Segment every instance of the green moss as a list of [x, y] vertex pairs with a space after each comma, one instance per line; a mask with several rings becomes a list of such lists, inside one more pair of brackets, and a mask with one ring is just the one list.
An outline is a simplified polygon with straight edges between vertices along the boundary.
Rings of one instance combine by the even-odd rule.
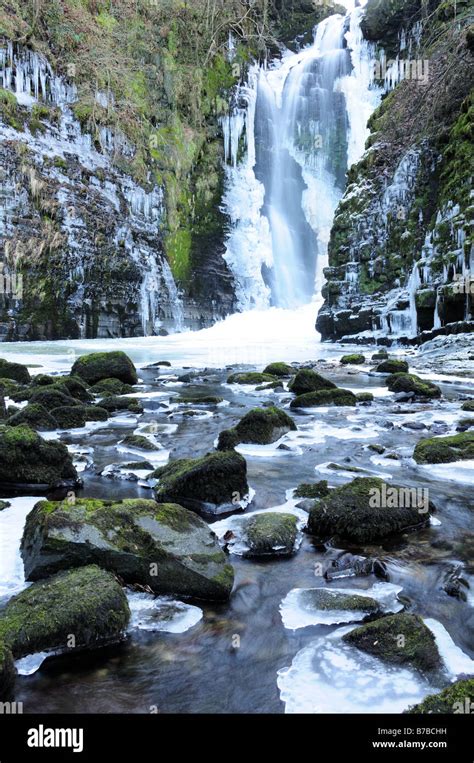
[[275, 377], [274, 377], [269, 374], [254, 372], [241, 372], [239, 373], [235, 373], [230, 375], [227, 379], [227, 384], [259, 384], [267, 382], [271, 382], [275, 381]]
[[[198, 527], [200, 524], [198, 517], [177, 504], [169, 504], [163, 503], [158, 505], [155, 513], [155, 517], [159, 522], [168, 526], [176, 532], [183, 533], [187, 532], [194, 527]], [[220, 554], [217, 560], [220, 561]], [[208, 561], [210, 559], [206, 557]]]
[[314, 392], [327, 389], [335, 389], [336, 385], [335, 384], [319, 374], [309, 369], [301, 369], [290, 382], [288, 386], [289, 390], [298, 395], [302, 395], [306, 393]]
[[272, 512], [265, 512], [254, 515], [244, 522], [244, 531], [249, 549], [244, 556], [288, 556], [294, 553], [297, 534], [297, 519], [294, 515]]
[[24, 424], [14, 427], [8, 426], [0, 428], [0, 482], [7, 484], [27, 483], [53, 485], [64, 480], [77, 481], [77, 474], [66, 446], [60, 442], [43, 440], [34, 430]]
[[58, 423], [54, 415], [50, 414], [44, 406], [38, 403], [29, 403], [26, 407], [9, 417], [7, 422], [9, 426], [16, 427], [20, 425], [27, 425], [32, 428], [45, 431], [57, 429]]
[[128, 435], [122, 440], [122, 444], [130, 447], [135, 448], [142, 450], [154, 451], [158, 448], [149, 440], [145, 437], [141, 435]]
[[252, 409], [240, 420], [233, 430], [226, 430], [220, 434], [217, 446], [218, 450], [230, 450], [240, 442], [260, 444], [264, 445], [276, 441], [286, 432], [296, 430], [296, 425], [289, 415], [272, 405], [265, 409], [259, 408]]
[[474, 702], [474, 679], [462, 679], [449, 686], [439, 693], [435, 694], [429, 695], [420, 703], [409, 708], [404, 712], [415, 714], [423, 713], [430, 714], [455, 714], [472, 713], [472, 705]]
[[300, 395], [295, 398], [290, 404], [290, 408], [302, 408], [322, 406], [332, 405], [341, 406], [351, 406], [356, 404], [357, 400], [356, 396], [349, 390], [340, 388], [334, 389], [325, 389]]
[[413, 456], [416, 462], [420, 464], [439, 463], [447, 463], [459, 460], [469, 460], [474, 458], [474, 432], [464, 432], [453, 436], [428, 438], [420, 440], [417, 444], [414, 451]]
[[365, 356], [362, 354], [356, 353], [352, 354], [341, 356], [340, 363], [344, 365], [356, 364], [363, 364], [365, 361]]
[[431, 671], [440, 669], [442, 664], [436, 645], [434, 636], [419, 616], [412, 614], [398, 613], [359, 627], [342, 636], [345, 642], [385, 661], [390, 664], [401, 665], [409, 664], [423, 672]]
[[408, 364], [406, 361], [394, 359], [388, 359], [383, 361], [376, 366], [376, 371], [382, 373], [395, 374], [399, 372], [408, 372], [409, 368]]
[[413, 392], [417, 397], [428, 398], [437, 398], [441, 397], [441, 391], [438, 386], [413, 374], [400, 372], [391, 374], [385, 381], [390, 391], [397, 393], [402, 392]]
[[134, 365], [128, 356], [123, 351], [114, 351], [110, 352], [100, 352], [84, 355], [76, 360], [71, 370], [71, 375], [76, 375], [89, 384], [93, 384], [104, 379], [113, 378], [117, 379], [124, 383], [133, 385], [137, 383], [138, 379], [137, 373]]
[[351, 594], [316, 588], [318, 589], [306, 589], [301, 592], [301, 599], [305, 607], [313, 609], [317, 609], [325, 611], [360, 611], [372, 614], [380, 611], [380, 605], [376, 600], [364, 595]]
[[17, 363], [10, 362], [4, 359], [0, 359], [0, 377], [13, 380], [21, 384], [30, 384], [31, 378], [28, 369], [25, 365]]
[[471, 412], [474, 411], [474, 400], [468, 400], [462, 404], [461, 408], [463, 411], [467, 411]]
[[133, 386], [129, 384], [125, 384], [118, 379], [114, 378], [106, 378], [94, 384], [91, 388], [91, 392], [94, 394], [102, 394], [106, 393], [112, 395], [125, 395], [133, 392]]
[[374, 396], [372, 393], [368, 392], [360, 392], [362, 393], [357, 393], [356, 396], [357, 402], [364, 403], [372, 402], [374, 400]]
[[294, 374], [294, 368], [286, 363], [282, 362], [275, 362], [266, 366], [263, 372], [264, 374], [268, 374], [275, 377], [286, 377], [290, 376]]
[[323, 480], [316, 483], [303, 483], [298, 486], [295, 491], [294, 496], [304, 498], [318, 498], [323, 497], [329, 494], [328, 484], [327, 480]]

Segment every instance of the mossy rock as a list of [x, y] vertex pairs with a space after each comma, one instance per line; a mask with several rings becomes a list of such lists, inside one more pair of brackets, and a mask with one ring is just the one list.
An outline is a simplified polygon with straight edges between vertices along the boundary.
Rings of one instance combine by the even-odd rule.
[[0, 394], [10, 397], [12, 393], [13, 394], [18, 391], [18, 383], [13, 380], [2, 378], [0, 378]]
[[474, 412], [474, 400], [467, 400], [469, 401], [465, 401], [462, 405], [461, 408], [463, 411]]
[[8, 418], [7, 424], [13, 427], [21, 425], [26, 425], [36, 430], [49, 431], [54, 430], [58, 428], [58, 424], [54, 416], [43, 406], [37, 403], [31, 403], [22, 409]]
[[12, 700], [14, 695], [14, 689], [16, 673], [13, 656], [10, 649], [6, 645], [0, 637], [0, 702], [7, 702]]
[[64, 429], [81, 428], [85, 426], [86, 420], [85, 410], [83, 406], [68, 406], [66, 405], [53, 409], [52, 414], [58, 423], [59, 428]]
[[434, 636], [418, 615], [403, 613], [397, 613], [380, 619], [357, 628], [345, 634], [342, 638], [347, 643], [390, 664], [399, 665], [408, 665], [424, 673], [439, 670], [442, 666], [441, 658], [437, 648]]
[[417, 714], [459, 714], [472, 713], [472, 709], [474, 701], [474, 678], [459, 680], [442, 691], [435, 694], [429, 695], [420, 703], [409, 708], [404, 713]]
[[413, 392], [416, 397], [427, 398], [437, 398], [441, 397], [441, 391], [438, 386], [415, 375], [402, 372], [397, 372], [389, 376], [385, 381], [390, 391], [397, 393], [402, 392]]
[[153, 472], [152, 476], [160, 481], [155, 489], [157, 500], [163, 502], [175, 502], [192, 509], [214, 511], [227, 507], [231, 510], [237, 508], [241, 499], [248, 494], [247, 472], [246, 461], [241, 455], [234, 451], [209, 453], [201, 458], [179, 459], [159, 468]]
[[418, 464], [430, 464], [447, 463], [460, 460], [467, 460], [474, 459], [474, 432], [463, 432], [456, 435], [442, 437], [426, 438], [419, 441], [415, 448], [413, 456], [415, 460]]
[[256, 387], [256, 391], [262, 391], [278, 389], [283, 389], [284, 387], [283, 382], [280, 380], [272, 382], [270, 382], [265, 384], [259, 385]]
[[100, 402], [100, 407], [104, 409], [110, 413], [118, 411], [129, 411], [135, 413], [143, 413], [143, 406], [136, 398], [113, 396], [104, 397]]
[[359, 365], [365, 363], [365, 356], [362, 354], [355, 353], [351, 354], [345, 355], [341, 357], [340, 362], [343, 365]]
[[22, 384], [29, 384], [31, 381], [31, 377], [28, 368], [24, 365], [18, 363], [10, 362], [4, 359], [0, 359], [0, 378], [10, 379]]
[[106, 421], [109, 415], [107, 410], [101, 406], [95, 405], [87, 405], [82, 408], [86, 421]]
[[37, 387], [44, 387], [56, 384], [58, 378], [47, 374], [38, 374], [32, 378], [32, 383], [31, 381], [32, 386]]
[[294, 553], [298, 534], [297, 521], [295, 515], [275, 512], [264, 512], [245, 519], [243, 525], [244, 539], [249, 549], [243, 555], [249, 557], [263, 557], [290, 556]]
[[300, 395], [291, 401], [290, 408], [302, 408], [324, 406], [330, 405], [341, 406], [354, 406], [357, 402], [357, 398], [351, 391], [341, 388], [325, 389], [316, 392], [312, 392]]
[[89, 392], [84, 382], [79, 378], [71, 376], [65, 376], [56, 378], [54, 387], [77, 400], [83, 403], [92, 402], [93, 397]]
[[50, 389], [36, 391], [30, 396], [29, 401], [31, 403], [36, 403], [42, 406], [47, 410], [51, 412], [55, 409], [60, 407], [80, 405], [80, 403], [68, 394], [53, 388], [48, 388]]
[[357, 594], [348, 594], [324, 588], [314, 588], [301, 590], [301, 602], [305, 608], [327, 611], [347, 611], [362, 612], [368, 615], [374, 615], [381, 611], [379, 602], [371, 597]]
[[134, 462], [129, 462], [120, 464], [120, 469], [140, 470], [144, 470], [151, 472], [154, 468], [152, 464], [148, 461], [138, 461]]
[[128, 394], [133, 392], [133, 386], [129, 384], [125, 384], [117, 378], [107, 378], [98, 382], [91, 387], [90, 391], [94, 394], [123, 395]]
[[266, 367], [263, 371], [264, 374], [268, 374], [275, 377], [282, 378], [290, 377], [294, 374], [295, 370], [294, 368], [286, 363], [282, 362], [275, 362], [266, 366]]
[[138, 377], [134, 364], [124, 352], [120, 351], [113, 351], [111, 352], [102, 352], [94, 353], [82, 356], [76, 360], [71, 370], [71, 375], [76, 375], [91, 385], [105, 379], [113, 378], [117, 379], [126, 384], [135, 385], [138, 381]]
[[154, 451], [158, 448], [149, 440], [145, 437], [141, 435], [128, 435], [123, 439], [121, 444], [130, 447], [142, 450]]
[[377, 365], [375, 371], [382, 373], [395, 374], [399, 372], [403, 372], [407, 373], [409, 369], [409, 365], [406, 361], [395, 359], [386, 359]]
[[373, 402], [374, 398], [373, 394], [369, 392], [362, 392], [356, 394], [356, 398], [358, 403], [364, 403]]
[[226, 430], [220, 434], [217, 449], [222, 450], [229, 450], [239, 443], [269, 444], [276, 441], [282, 436], [290, 431], [295, 431], [297, 427], [292, 418], [282, 410], [272, 406], [265, 408], [256, 408], [249, 411], [232, 430]]
[[299, 396], [308, 393], [336, 388], [336, 384], [310, 369], [300, 369], [288, 385], [290, 391]]
[[379, 350], [371, 356], [371, 360], [374, 361], [381, 361], [389, 358], [388, 352], [385, 350]]
[[36, 580], [61, 570], [93, 563], [114, 572], [127, 583], [146, 585], [157, 593], [219, 600], [228, 598], [233, 585], [233, 571], [209, 526], [193, 512], [175, 504], [159, 504], [152, 500], [134, 499], [104, 501], [96, 499], [77, 499], [74, 503], [39, 501], [27, 517], [21, 547], [21, 551], [27, 580]]
[[231, 374], [227, 379], [227, 384], [242, 384], [253, 385], [262, 384], [266, 382], [271, 382], [276, 381], [275, 377], [269, 374], [254, 372], [243, 372]]
[[67, 650], [69, 636], [74, 635], [76, 649], [92, 648], [121, 639], [129, 620], [130, 614], [128, 603], [123, 589], [112, 574], [94, 565], [68, 570], [35, 583], [10, 600], [0, 614], [0, 637], [8, 646], [16, 659], [36, 652], [61, 649]]
[[355, 544], [365, 544], [380, 540], [395, 533], [400, 533], [428, 523], [429, 513], [422, 507], [400, 505], [413, 503], [410, 499], [404, 497], [404, 493], [399, 493], [398, 506], [388, 507], [381, 507], [383, 493], [388, 496], [387, 489], [394, 488], [378, 478], [357, 477], [352, 482], [330, 491], [327, 496], [319, 498], [309, 512], [308, 531], [322, 539], [335, 538], [342, 541], [349, 541]]
[[64, 444], [56, 441], [45, 441], [32, 429], [24, 424], [16, 427], [6, 426], [0, 427], [0, 483], [10, 486], [28, 484], [53, 486], [64, 482], [78, 484], [78, 476], [67, 448]]
[[327, 480], [322, 480], [316, 483], [301, 483], [296, 489], [294, 493], [294, 497], [309, 498], [320, 498], [328, 495], [330, 491], [329, 489]]

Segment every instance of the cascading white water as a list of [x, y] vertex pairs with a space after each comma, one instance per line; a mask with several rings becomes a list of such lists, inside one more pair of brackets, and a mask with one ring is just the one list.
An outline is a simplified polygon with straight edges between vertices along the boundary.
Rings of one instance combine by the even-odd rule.
[[[381, 91], [373, 85], [370, 46], [363, 40], [360, 30], [361, 8], [355, 8], [348, 16], [334, 15], [317, 26], [313, 45], [296, 54], [287, 52], [269, 67], [252, 67], [246, 84], [240, 89], [235, 110], [223, 123], [227, 162], [227, 189], [224, 200], [224, 206], [232, 221], [225, 258], [234, 274], [240, 310], [265, 309], [271, 306], [293, 309], [310, 302], [320, 290], [330, 231], [336, 207], [344, 189], [346, 170], [350, 164], [360, 158], [368, 132], [366, 125], [368, 117], [378, 103]], [[239, 161], [243, 138], [246, 144], [245, 156]]]

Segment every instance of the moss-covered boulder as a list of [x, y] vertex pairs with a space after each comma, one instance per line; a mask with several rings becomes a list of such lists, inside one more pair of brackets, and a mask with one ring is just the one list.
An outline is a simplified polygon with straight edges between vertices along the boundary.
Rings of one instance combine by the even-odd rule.
[[231, 510], [238, 508], [242, 499], [249, 493], [249, 487], [247, 481], [247, 468], [245, 459], [235, 451], [209, 453], [201, 458], [179, 459], [155, 470], [151, 475], [159, 481], [155, 489], [157, 500], [161, 502], [175, 502], [194, 510], [201, 510], [214, 512], [226, 509]]
[[379, 362], [381, 361], [389, 358], [388, 352], [385, 350], [380, 349], [375, 353], [371, 356], [371, 360], [375, 362]]
[[85, 410], [84, 407], [79, 405], [80, 406], [63, 406], [53, 409], [52, 415], [58, 423], [59, 428], [63, 429], [80, 428], [84, 427], [86, 422]]
[[375, 371], [382, 373], [395, 374], [399, 372], [408, 372], [409, 366], [407, 362], [402, 360], [394, 359], [386, 359], [377, 365]]
[[276, 381], [275, 377], [267, 373], [249, 372], [232, 373], [227, 379], [227, 384], [245, 384], [250, 385], [263, 384], [266, 382], [271, 382]]
[[27, 580], [36, 580], [60, 570], [94, 563], [119, 575], [125, 582], [146, 585], [158, 593], [220, 600], [229, 597], [233, 582], [233, 571], [209, 526], [193, 512], [174, 504], [159, 504], [152, 500], [130, 499], [119, 501], [104, 501], [93, 499], [78, 499], [73, 503], [40, 501], [27, 517], [21, 548]]
[[14, 660], [10, 650], [0, 638], [0, 702], [11, 701], [13, 696], [16, 672], [14, 664]]
[[297, 396], [312, 392], [336, 388], [336, 384], [310, 369], [301, 369], [289, 383], [288, 388]]
[[358, 403], [367, 404], [365, 403], [370, 403], [374, 401], [374, 396], [372, 393], [368, 392], [362, 392], [356, 394], [356, 398]]
[[420, 464], [430, 464], [447, 463], [460, 460], [467, 460], [474, 459], [474, 432], [463, 432], [456, 435], [442, 437], [426, 438], [419, 441], [415, 448], [413, 456], [416, 462]]
[[124, 591], [112, 573], [93, 565], [62, 572], [35, 583], [10, 600], [0, 614], [0, 637], [8, 646], [16, 659], [40, 651], [68, 649], [70, 636], [74, 636], [76, 649], [91, 648], [119, 640], [125, 631], [130, 615], [128, 604]]
[[349, 483], [330, 491], [328, 495], [317, 499], [309, 512], [308, 531], [322, 539], [334, 538], [358, 544], [365, 544], [382, 539], [394, 533], [399, 533], [425, 524], [429, 518], [429, 511], [425, 505], [417, 506], [413, 495], [406, 492], [404, 488], [398, 488], [387, 484], [382, 479], [358, 477]]
[[427, 696], [422, 702], [409, 708], [404, 712], [414, 714], [422, 713], [429, 714], [472, 714], [472, 709], [474, 705], [474, 678], [459, 680], [442, 691], [438, 693]]
[[473, 412], [474, 410], [474, 400], [470, 400], [466, 401], [462, 404], [461, 409], [464, 411]]
[[217, 446], [218, 450], [228, 450], [241, 442], [245, 443], [268, 444], [276, 441], [282, 436], [290, 431], [295, 431], [297, 427], [292, 418], [282, 410], [272, 406], [265, 408], [256, 408], [249, 411], [232, 430], [226, 430], [220, 434]]
[[131, 434], [133, 435], [128, 435], [122, 440], [121, 444], [135, 449], [153, 451], [157, 449], [156, 445], [144, 436], [140, 435], [135, 435]]
[[65, 376], [63, 377], [57, 377], [55, 383], [54, 388], [67, 394], [74, 398], [74, 399], [83, 403], [87, 403], [92, 401], [93, 397], [89, 392], [84, 382], [80, 378], [72, 376]]
[[143, 413], [143, 406], [137, 399], [129, 397], [112, 396], [108, 396], [100, 400], [100, 407], [111, 413], [118, 411], [129, 411], [135, 413]]
[[18, 383], [13, 380], [2, 378], [0, 376], [0, 392], [3, 396], [7, 396], [9, 397], [17, 391], [19, 387]]
[[440, 669], [442, 664], [434, 636], [418, 615], [404, 613], [397, 613], [380, 619], [357, 628], [344, 635], [343, 640], [347, 643], [390, 664], [401, 665], [408, 665], [423, 672], [427, 672]]
[[130, 384], [125, 384], [117, 378], [107, 378], [98, 382], [91, 387], [90, 390], [93, 394], [104, 395], [125, 395], [133, 392], [133, 386]]
[[286, 363], [282, 362], [275, 362], [266, 366], [266, 367], [263, 371], [264, 374], [268, 374], [275, 377], [282, 378], [291, 377], [294, 373], [295, 369], [291, 366]]
[[8, 361], [4, 359], [0, 359], [0, 378], [10, 379], [22, 384], [30, 384], [31, 378], [28, 368], [24, 365]]
[[107, 410], [101, 406], [97, 405], [87, 405], [82, 408], [86, 421], [106, 421], [109, 415]]
[[55, 388], [50, 387], [46, 389], [41, 389], [35, 392], [30, 396], [29, 401], [31, 403], [36, 403], [42, 406], [51, 412], [54, 409], [65, 406], [70, 406], [79, 405], [79, 402], [77, 401], [71, 396]]
[[390, 391], [397, 393], [402, 392], [413, 392], [416, 397], [425, 398], [439, 398], [442, 392], [438, 386], [415, 375], [402, 372], [397, 372], [389, 376], [385, 381]]
[[113, 351], [111, 352], [102, 352], [94, 353], [82, 356], [75, 361], [71, 370], [71, 375], [76, 375], [89, 384], [92, 385], [104, 379], [115, 378], [126, 384], [135, 385], [138, 381], [138, 377], [134, 364], [124, 352], [120, 351]]
[[58, 423], [54, 417], [46, 408], [39, 404], [35, 403], [31, 403], [9, 417], [7, 421], [8, 425], [13, 427], [21, 425], [26, 425], [36, 430], [49, 431], [54, 430], [58, 428]]
[[249, 557], [260, 557], [291, 556], [295, 551], [298, 534], [297, 519], [294, 515], [276, 512], [263, 512], [250, 517], [243, 522], [243, 539], [249, 549], [243, 555]]
[[295, 497], [308, 498], [318, 498], [323, 497], [328, 495], [330, 491], [329, 489], [327, 480], [322, 480], [316, 483], [303, 483], [299, 485], [296, 489], [294, 493]]
[[52, 486], [62, 484], [79, 484], [78, 476], [67, 448], [64, 444], [56, 441], [46, 441], [32, 429], [25, 425], [15, 427], [5, 426], [0, 427], [0, 483], [9, 486], [33, 484], [32, 485]]
[[363, 612], [367, 616], [373, 616], [380, 612], [380, 605], [378, 601], [368, 596], [360, 594], [345, 593], [325, 588], [303, 589], [300, 594], [300, 600], [304, 608], [317, 610], [330, 611], [344, 611]]
[[358, 353], [351, 354], [345, 355], [341, 357], [340, 362], [343, 365], [359, 365], [365, 363], [365, 355]]
[[300, 395], [291, 402], [290, 407], [294, 409], [332, 405], [339, 406], [349, 406], [356, 405], [357, 399], [355, 395], [349, 390], [341, 388], [336, 388], [332, 389], [324, 389], [316, 392], [312, 392]]

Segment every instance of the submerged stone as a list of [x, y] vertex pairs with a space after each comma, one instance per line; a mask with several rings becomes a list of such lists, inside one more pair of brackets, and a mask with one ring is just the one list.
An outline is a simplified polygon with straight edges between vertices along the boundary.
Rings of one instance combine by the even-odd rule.
[[35, 580], [63, 569], [94, 563], [117, 574], [126, 582], [148, 586], [157, 593], [220, 600], [228, 598], [233, 585], [233, 570], [210, 527], [194, 513], [176, 504], [158, 504], [154, 500], [128, 499], [121, 501], [104, 501], [96, 499], [77, 499], [75, 503], [42, 501], [36, 504], [26, 521], [21, 550], [27, 580]]

